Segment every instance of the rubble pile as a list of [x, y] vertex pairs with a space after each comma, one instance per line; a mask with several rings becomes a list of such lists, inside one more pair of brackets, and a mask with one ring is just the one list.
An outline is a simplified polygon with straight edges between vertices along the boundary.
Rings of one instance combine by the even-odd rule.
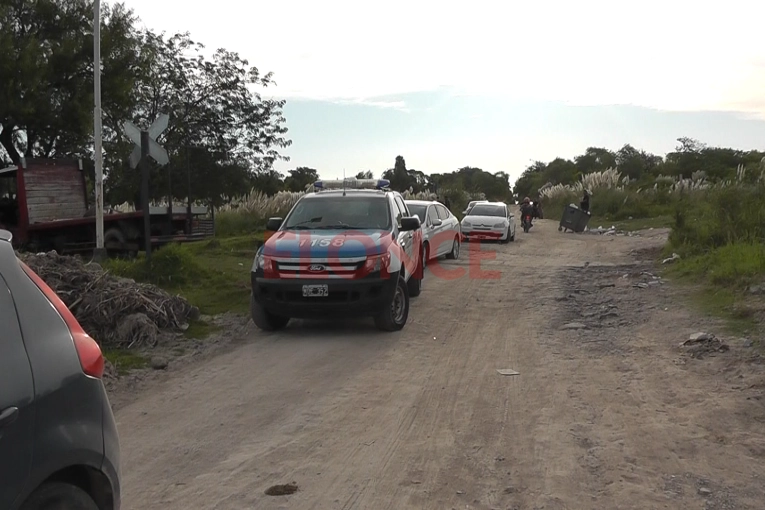
[[53, 289], [72, 312], [85, 330], [103, 346], [125, 348], [156, 345], [162, 333], [183, 330], [188, 327], [188, 321], [197, 317], [200, 311], [181, 297], [171, 295], [153, 285], [140, 283], [113, 275], [96, 264], [85, 264], [80, 258], [60, 255], [54, 252], [35, 254], [18, 253], [19, 257]]

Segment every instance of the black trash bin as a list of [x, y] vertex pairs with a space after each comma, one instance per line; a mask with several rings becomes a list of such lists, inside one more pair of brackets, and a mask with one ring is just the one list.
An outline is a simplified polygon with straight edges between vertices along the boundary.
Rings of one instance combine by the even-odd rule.
[[580, 208], [579, 211], [579, 216], [578, 221], [574, 230], [576, 232], [584, 232], [586, 228], [591, 217], [591, 213], [589, 211], [585, 211]]
[[559, 227], [559, 231], [566, 231], [570, 230], [574, 232], [583, 232], [588, 224], [590, 217], [590, 213], [585, 211], [573, 204], [569, 204], [564, 210]]

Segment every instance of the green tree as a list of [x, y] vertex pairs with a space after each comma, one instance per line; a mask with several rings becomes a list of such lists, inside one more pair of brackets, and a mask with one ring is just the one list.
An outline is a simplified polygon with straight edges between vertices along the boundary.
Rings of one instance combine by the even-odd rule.
[[[21, 157], [87, 156], [91, 141], [93, 121], [93, 41], [92, 28], [93, 2], [89, 0], [53, 0], [19, 1], [3, 0], [0, 4], [0, 111], [0, 146], [0, 160], [18, 163]], [[139, 31], [134, 28], [135, 16], [120, 3], [102, 7], [101, 48], [102, 64], [105, 71], [102, 76], [102, 107], [106, 115], [127, 118], [135, 103], [133, 92], [138, 70], [141, 66]]]
[[[169, 167], [153, 172], [151, 185], [154, 198], [171, 194], [179, 198], [188, 196], [191, 181], [191, 198], [204, 200], [215, 206], [220, 205], [233, 196], [246, 193], [250, 184], [264, 182], [253, 177], [269, 173], [275, 160], [289, 160], [276, 149], [290, 146], [282, 112], [283, 100], [265, 100], [250, 87], [272, 85], [271, 73], [263, 75], [235, 53], [219, 48], [209, 60], [202, 55], [203, 46], [191, 40], [188, 34], [177, 34], [168, 38], [148, 32], [144, 36], [142, 54], [148, 63], [143, 67], [136, 93], [138, 102], [132, 116], [133, 122], [146, 126], [163, 112], [170, 116], [169, 126], [158, 141], [171, 153]], [[111, 200], [119, 202], [125, 199], [115, 191], [133, 188], [137, 172], [125, 167], [124, 162], [132, 148], [116, 129], [112, 134], [108, 148], [113, 156], [110, 160], [108, 179]], [[271, 187], [275, 181], [270, 176], [267, 181]]]
[[356, 178], [359, 179], [373, 179], [373, 173], [370, 169], [366, 171], [361, 171], [356, 174]]
[[289, 176], [285, 179], [284, 184], [286, 189], [294, 192], [305, 191], [306, 187], [316, 182], [319, 178], [318, 170], [306, 167], [300, 167], [289, 171]]

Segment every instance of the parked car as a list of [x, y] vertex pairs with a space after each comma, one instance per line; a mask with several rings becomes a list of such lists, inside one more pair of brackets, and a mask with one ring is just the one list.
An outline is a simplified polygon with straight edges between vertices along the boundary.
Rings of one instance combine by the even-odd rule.
[[421, 222], [423, 234], [423, 260], [426, 262], [444, 255], [451, 259], [459, 258], [460, 250], [461, 232], [459, 220], [455, 217], [447, 207], [440, 203], [435, 201], [406, 200], [406, 204], [411, 214], [418, 216]]
[[469, 213], [474, 206], [479, 203], [487, 203], [490, 201], [486, 200], [475, 200], [469, 202], [466, 208], [463, 212], [462, 214], [465, 215], [469, 214]]
[[0, 510], [120, 510], [120, 450], [116, 425], [103, 382], [104, 359], [97, 343], [85, 333], [65, 304], [32, 270], [17, 258], [11, 244], [11, 233], [0, 229], [0, 322], [4, 330], [0, 342]]
[[465, 239], [481, 239], [498, 240], [502, 242], [514, 241], [516, 228], [515, 224], [514, 215], [509, 208], [504, 202], [487, 202], [476, 204], [463, 219], [461, 223], [461, 231]]

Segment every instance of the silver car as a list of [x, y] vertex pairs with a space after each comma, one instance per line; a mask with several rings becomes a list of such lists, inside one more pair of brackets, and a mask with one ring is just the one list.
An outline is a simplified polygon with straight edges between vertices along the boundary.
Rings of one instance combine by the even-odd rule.
[[501, 202], [485, 202], [475, 204], [461, 222], [461, 230], [465, 239], [478, 239], [476, 240], [488, 239], [498, 240], [501, 242], [514, 241], [515, 237], [515, 222], [514, 215], [505, 203]]
[[420, 218], [423, 235], [423, 249], [424, 253], [423, 260], [428, 261], [444, 255], [451, 259], [459, 258], [460, 248], [461, 232], [459, 220], [442, 204], [436, 201], [406, 200], [406, 204], [411, 214]]

